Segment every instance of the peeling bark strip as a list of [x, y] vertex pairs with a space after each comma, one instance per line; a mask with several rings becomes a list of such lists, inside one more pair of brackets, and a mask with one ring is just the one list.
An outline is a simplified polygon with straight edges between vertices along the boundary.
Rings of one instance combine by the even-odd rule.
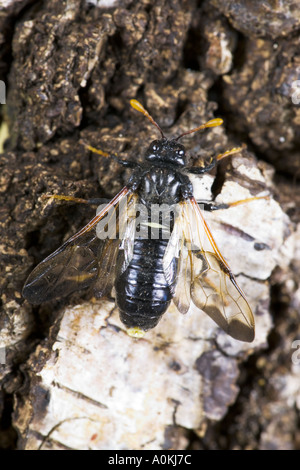
[[[5, 143], [5, 153], [0, 156], [0, 180], [1, 276], [0, 347], [5, 359], [0, 365], [1, 401], [0, 448], [28, 449], [225, 449], [295, 449], [299, 408], [299, 365], [291, 362], [291, 346], [299, 334], [299, 281], [300, 275], [299, 180], [288, 180], [299, 173], [299, 107], [292, 102], [293, 84], [299, 77], [299, 2], [201, 1], [180, 0], [102, 1], [35, 2], [14, 0], [0, 4], [0, 78], [6, 85], [6, 112], [0, 104], [1, 117], [9, 123], [9, 138]], [[209, 318], [199, 315], [178, 316], [170, 307], [158, 330], [139, 341], [126, 336], [111, 301], [92, 303], [78, 298], [33, 309], [21, 296], [21, 288], [30, 270], [95, 215], [93, 210], [44, 198], [45, 194], [63, 194], [80, 198], [112, 197], [125, 185], [128, 175], [111, 160], [87, 155], [81, 140], [105, 152], [141, 160], [141, 149], [156, 136], [155, 128], [130, 113], [129, 99], [139, 99], [169, 134], [178, 135], [221, 114], [226, 128], [188, 137], [188, 145], [195, 165], [225, 150], [245, 142], [286, 176], [277, 175], [273, 184], [274, 169], [247, 151], [225, 162], [215, 181], [210, 174], [199, 185], [195, 178], [196, 198], [226, 203], [255, 196], [266, 189], [277, 196], [288, 216], [273, 198], [217, 212], [209, 223], [224, 259], [235, 259], [230, 265], [256, 314], [257, 338], [252, 346], [232, 341], [215, 327]], [[271, 274], [271, 295], [268, 282]]]

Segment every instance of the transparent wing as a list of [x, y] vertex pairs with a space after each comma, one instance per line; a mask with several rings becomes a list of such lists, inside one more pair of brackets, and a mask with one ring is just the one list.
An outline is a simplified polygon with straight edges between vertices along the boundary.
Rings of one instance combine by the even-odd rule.
[[179, 203], [173, 230], [166, 249], [163, 262], [165, 276], [168, 280], [168, 274], [171, 268], [173, 260], [177, 259], [177, 276], [176, 285], [173, 296], [173, 301], [179, 311], [184, 314], [187, 313], [190, 307], [191, 299], [191, 265], [188, 248], [184, 235], [184, 218], [183, 207]]
[[[84, 227], [38, 265], [29, 276], [23, 288], [23, 295], [30, 303], [37, 304], [68, 295], [72, 292], [91, 287], [95, 296], [100, 297], [106, 294], [111, 290], [115, 276], [118, 253], [120, 248], [122, 236], [126, 236], [127, 213], [126, 207], [135, 201], [136, 196], [125, 187], [115, 198]], [[132, 241], [126, 240], [126, 246], [130, 254]], [[126, 254], [127, 264], [130, 255]]]
[[227, 333], [234, 338], [242, 341], [251, 342], [254, 338], [255, 331], [253, 314], [244, 294], [238, 284], [228, 265], [222, 256], [195, 199], [191, 199], [180, 203], [181, 209], [179, 217], [176, 221], [180, 226], [176, 231], [182, 235], [178, 265], [178, 278], [174, 301], [180, 312], [185, 313], [188, 309], [190, 298], [196, 306], [208, 315]]

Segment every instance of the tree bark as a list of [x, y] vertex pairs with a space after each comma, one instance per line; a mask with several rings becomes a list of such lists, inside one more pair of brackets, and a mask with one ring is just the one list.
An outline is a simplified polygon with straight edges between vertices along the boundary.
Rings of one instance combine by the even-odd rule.
[[[299, 108], [296, 104], [299, 51], [300, 8], [287, 1], [284, 6], [265, 1], [261, 8], [246, 0], [232, 1], [145, 0], [77, 1], [37, 3], [27, 0], [0, 4], [1, 78], [7, 86], [6, 108], [1, 106], [2, 121], [10, 128], [1, 159], [1, 344], [1, 412], [0, 447], [18, 449], [270, 449], [295, 449], [299, 444], [299, 363], [300, 260], [299, 187], [296, 175], [299, 170]], [[21, 296], [22, 287], [31, 269], [94, 216], [93, 208], [44, 198], [55, 193], [82, 198], [112, 197], [125, 185], [130, 173], [109, 159], [90, 154], [82, 143], [141, 162], [146, 149], [158, 131], [129, 107], [129, 99], [139, 99], [168, 136], [176, 135], [218, 116], [224, 118], [225, 126], [189, 136], [184, 141], [196, 166], [200, 160], [244, 143], [247, 147], [238, 155], [220, 162], [217, 173], [193, 179], [196, 197], [214, 198], [218, 202], [230, 202], [268, 194], [268, 199], [260, 199], [209, 215], [208, 220], [220, 249], [236, 276], [256, 316], [256, 339], [251, 345], [228, 337], [209, 318], [195, 309], [183, 317], [172, 305], [157, 327], [140, 340], [127, 336], [112, 299], [94, 300], [78, 295], [32, 308]]]

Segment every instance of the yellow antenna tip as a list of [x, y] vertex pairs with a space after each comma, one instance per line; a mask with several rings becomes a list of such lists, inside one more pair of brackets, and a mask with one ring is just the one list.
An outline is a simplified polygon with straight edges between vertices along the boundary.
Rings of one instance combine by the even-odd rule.
[[209, 121], [205, 124], [205, 127], [214, 127], [219, 126], [223, 124], [223, 119], [219, 118], [214, 118], [216, 119], [213, 119]]
[[162, 138], [165, 138], [163, 132], [160, 127], [154, 120], [148, 112], [142, 105], [140, 102], [134, 99], [131, 99], [130, 101], [130, 105], [135, 109], [140, 112], [146, 117], [147, 117], [152, 124], [156, 126], [159, 131], [160, 131]]
[[140, 112], [144, 114], [146, 110], [144, 108], [140, 102], [134, 99], [131, 99], [130, 101], [130, 105], [135, 109]]

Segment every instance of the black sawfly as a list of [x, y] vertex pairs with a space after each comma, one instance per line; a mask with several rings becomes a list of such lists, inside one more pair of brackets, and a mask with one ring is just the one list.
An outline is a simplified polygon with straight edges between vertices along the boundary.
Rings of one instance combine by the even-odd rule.
[[[188, 175], [192, 173], [201, 175], [212, 169], [220, 159], [239, 150], [234, 148], [215, 158], [202, 167], [187, 166], [186, 148], [178, 141], [185, 135], [207, 128], [222, 125], [222, 119], [217, 118], [168, 140], [159, 126], [138, 101], [131, 100], [131, 106], [146, 116], [159, 131], [162, 137], [152, 142], [146, 151], [144, 164], [139, 164], [113, 156], [120, 164], [133, 169], [127, 184], [90, 222], [38, 265], [30, 274], [23, 288], [23, 295], [30, 303], [37, 304], [68, 295], [76, 291], [89, 288], [93, 296], [99, 298], [114, 292], [115, 300], [122, 321], [133, 336], [155, 327], [173, 300], [180, 313], [187, 313], [193, 304], [212, 318], [223, 330], [235, 339], [250, 342], [254, 339], [254, 319], [250, 306], [216, 243], [200, 208], [193, 195], [193, 187]], [[218, 209], [213, 203], [206, 203], [204, 210]], [[91, 150], [108, 157], [108, 154], [88, 146]], [[160, 209], [155, 211], [155, 222], [151, 212], [153, 206]], [[170, 208], [167, 218], [161, 207]], [[114, 233], [110, 232], [110, 225], [114, 226]], [[230, 207], [223, 204], [221, 208]]]

